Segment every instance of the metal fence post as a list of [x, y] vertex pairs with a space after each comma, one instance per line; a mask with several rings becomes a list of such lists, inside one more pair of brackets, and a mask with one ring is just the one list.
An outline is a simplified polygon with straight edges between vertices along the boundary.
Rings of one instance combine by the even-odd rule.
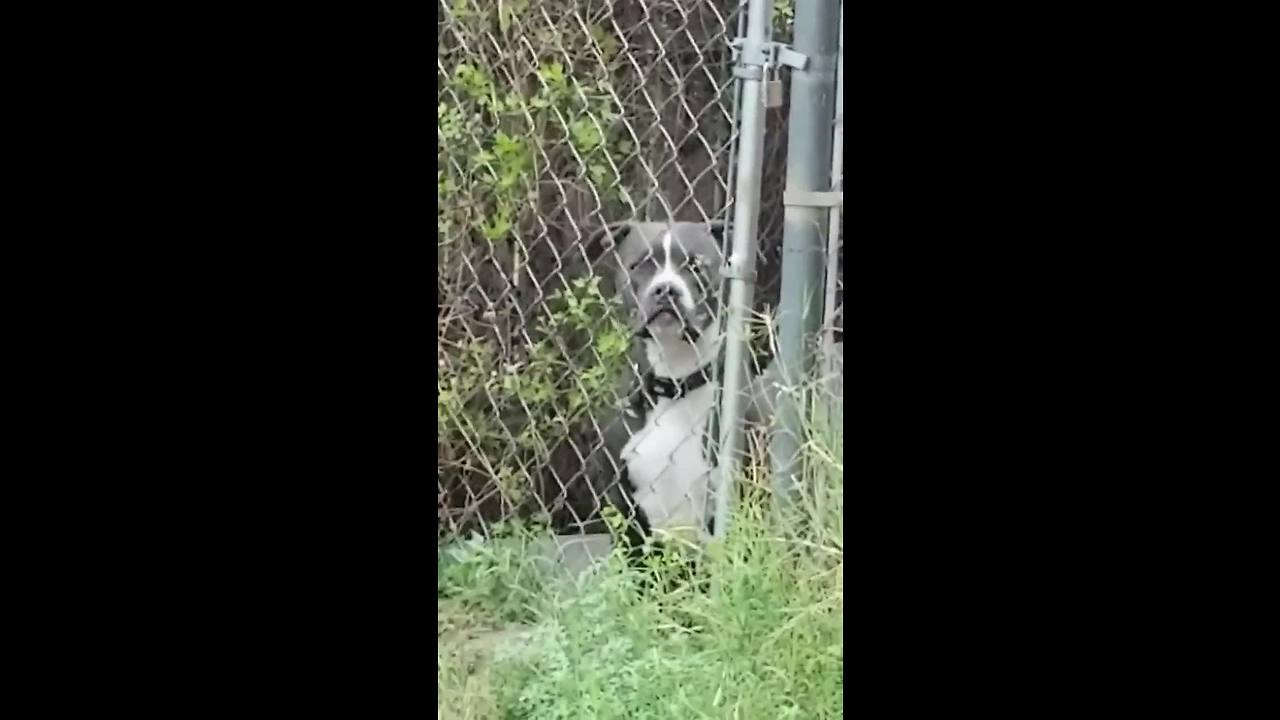
[[723, 269], [729, 284], [725, 331], [725, 370], [719, 420], [719, 458], [716, 482], [715, 536], [724, 537], [728, 530], [734, 481], [739, 465], [739, 453], [743, 432], [743, 400], [747, 390], [747, 319], [753, 303], [755, 266], [765, 123], [763, 84], [773, 5], [773, 0], [748, 0], [747, 30], [739, 54], [739, 62], [734, 72], [741, 80], [741, 112], [731, 250]]
[[[834, 372], [834, 352], [835, 336], [834, 319], [837, 307], [836, 298], [839, 280], [839, 264], [838, 260], [842, 207], [836, 206], [831, 209], [828, 232], [826, 290], [826, 299], [823, 315], [824, 321], [827, 325], [823, 330], [823, 353], [826, 363], [822, 369], [824, 375]], [[833, 190], [843, 190], [843, 92], [844, 83], [843, 62], [843, 3], [841, 3], [836, 85], [835, 113], [831, 162], [831, 181]]]
[[794, 495], [800, 478], [800, 453], [804, 443], [804, 413], [808, 405], [805, 385], [812, 363], [822, 319], [825, 244], [823, 236], [828, 220], [828, 207], [813, 194], [830, 191], [836, 65], [841, 17], [839, 0], [796, 0], [792, 49], [809, 59], [803, 68], [792, 71], [785, 201], [781, 294], [778, 318], [778, 355], [782, 387], [777, 404], [778, 428], [771, 442], [770, 455], [773, 463], [775, 496], [784, 504]]

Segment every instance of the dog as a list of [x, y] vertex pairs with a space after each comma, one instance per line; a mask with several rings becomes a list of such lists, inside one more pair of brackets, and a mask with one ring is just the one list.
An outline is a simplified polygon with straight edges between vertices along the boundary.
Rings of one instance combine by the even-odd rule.
[[614, 282], [636, 337], [642, 341], [647, 368], [626, 409], [633, 432], [618, 454], [632, 500], [642, 515], [641, 526], [649, 532], [703, 542], [714, 529], [709, 512], [709, 483], [716, 465], [712, 421], [716, 397], [713, 380], [723, 373], [720, 362], [723, 340], [719, 328], [719, 276], [723, 237], [716, 234], [723, 226], [692, 223], [630, 223], [613, 231], [618, 263]]
[[[653, 539], [703, 545], [714, 532], [714, 506], [710, 491], [717, 466], [715, 414], [718, 383], [724, 372], [720, 296], [724, 241], [723, 224], [682, 222], [624, 222], [597, 231], [588, 241], [623, 307], [631, 331], [642, 353], [643, 373], [632, 379], [624, 406], [597, 427], [589, 428], [554, 451], [551, 466], [560, 483], [559, 506], [576, 508], [575, 517], [600, 512], [602, 500], [618, 509], [627, 521], [624, 535], [631, 557], [640, 560]], [[772, 366], [759, 377], [750, 378], [744, 419], [756, 423], [768, 422], [776, 399], [778, 370]]]

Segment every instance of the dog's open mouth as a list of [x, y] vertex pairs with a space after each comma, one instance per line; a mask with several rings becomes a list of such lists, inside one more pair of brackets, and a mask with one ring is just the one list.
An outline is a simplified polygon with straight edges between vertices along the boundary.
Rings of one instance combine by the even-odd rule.
[[671, 328], [682, 327], [686, 325], [684, 318], [676, 309], [669, 307], [664, 307], [653, 312], [649, 317], [645, 324], [646, 327], [661, 328]]
[[651, 329], [669, 331], [678, 329], [681, 335], [691, 342], [696, 342], [701, 335], [700, 331], [693, 327], [678, 310], [672, 307], [663, 307], [653, 312], [649, 317], [640, 331], [641, 336], [648, 337]]

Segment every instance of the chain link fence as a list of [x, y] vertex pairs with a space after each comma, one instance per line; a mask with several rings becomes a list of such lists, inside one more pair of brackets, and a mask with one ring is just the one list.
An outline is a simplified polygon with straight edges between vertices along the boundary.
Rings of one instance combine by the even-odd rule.
[[[598, 531], [603, 496], [612, 491], [548, 472], [556, 453], [571, 453], [579, 467], [602, 450], [602, 421], [626, 396], [646, 363], [620, 318], [609, 283], [598, 272], [604, 249], [590, 240], [599, 228], [628, 219], [707, 222], [727, 220], [732, 204], [736, 101], [732, 41], [742, 34], [744, 6], [732, 0], [438, 0], [438, 528], [443, 537], [476, 530], [488, 536], [496, 522], [513, 517], [540, 517], [560, 532]], [[786, 103], [768, 113], [754, 310], [766, 318], [778, 299], [786, 151]], [[786, 37], [790, 5], [780, 2], [775, 12], [775, 35]], [[752, 343], [761, 364], [771, 355], [766, 331]], [[837, 307], [844, 303], [841, 242]], [[842, 340], [843, 312], [829, 318]]]

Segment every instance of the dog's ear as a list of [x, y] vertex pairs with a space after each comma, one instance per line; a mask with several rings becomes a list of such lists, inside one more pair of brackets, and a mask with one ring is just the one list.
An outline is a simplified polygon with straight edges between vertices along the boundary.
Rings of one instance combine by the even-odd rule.
[[601, 280], [601, 291], [610, 296], [616, 293], [616, 275], [619, 268], [618, 255], [629, 236], [636, 230], [630, 220], [609, 224], [590, 233], [586, 238], [582, 247], [582, 256], [586, 263], [585, 271]]
[[727, 223], [720, 220], [712, 220], [707, 223], [708, 231], [717, 244], [720, 248], [722, 253], [727, 256], [730, 250], [729, 245], [732, 241], [727, 232]]
[[612, 256], [613, 251], [619, 248], [634, 228], [631, 222], [626, 221], [610, 224], [591, 233], [588, 238], [584, 247], [585, 254], [588, 262], [594, 268], [602, 261], [607, 263]]

